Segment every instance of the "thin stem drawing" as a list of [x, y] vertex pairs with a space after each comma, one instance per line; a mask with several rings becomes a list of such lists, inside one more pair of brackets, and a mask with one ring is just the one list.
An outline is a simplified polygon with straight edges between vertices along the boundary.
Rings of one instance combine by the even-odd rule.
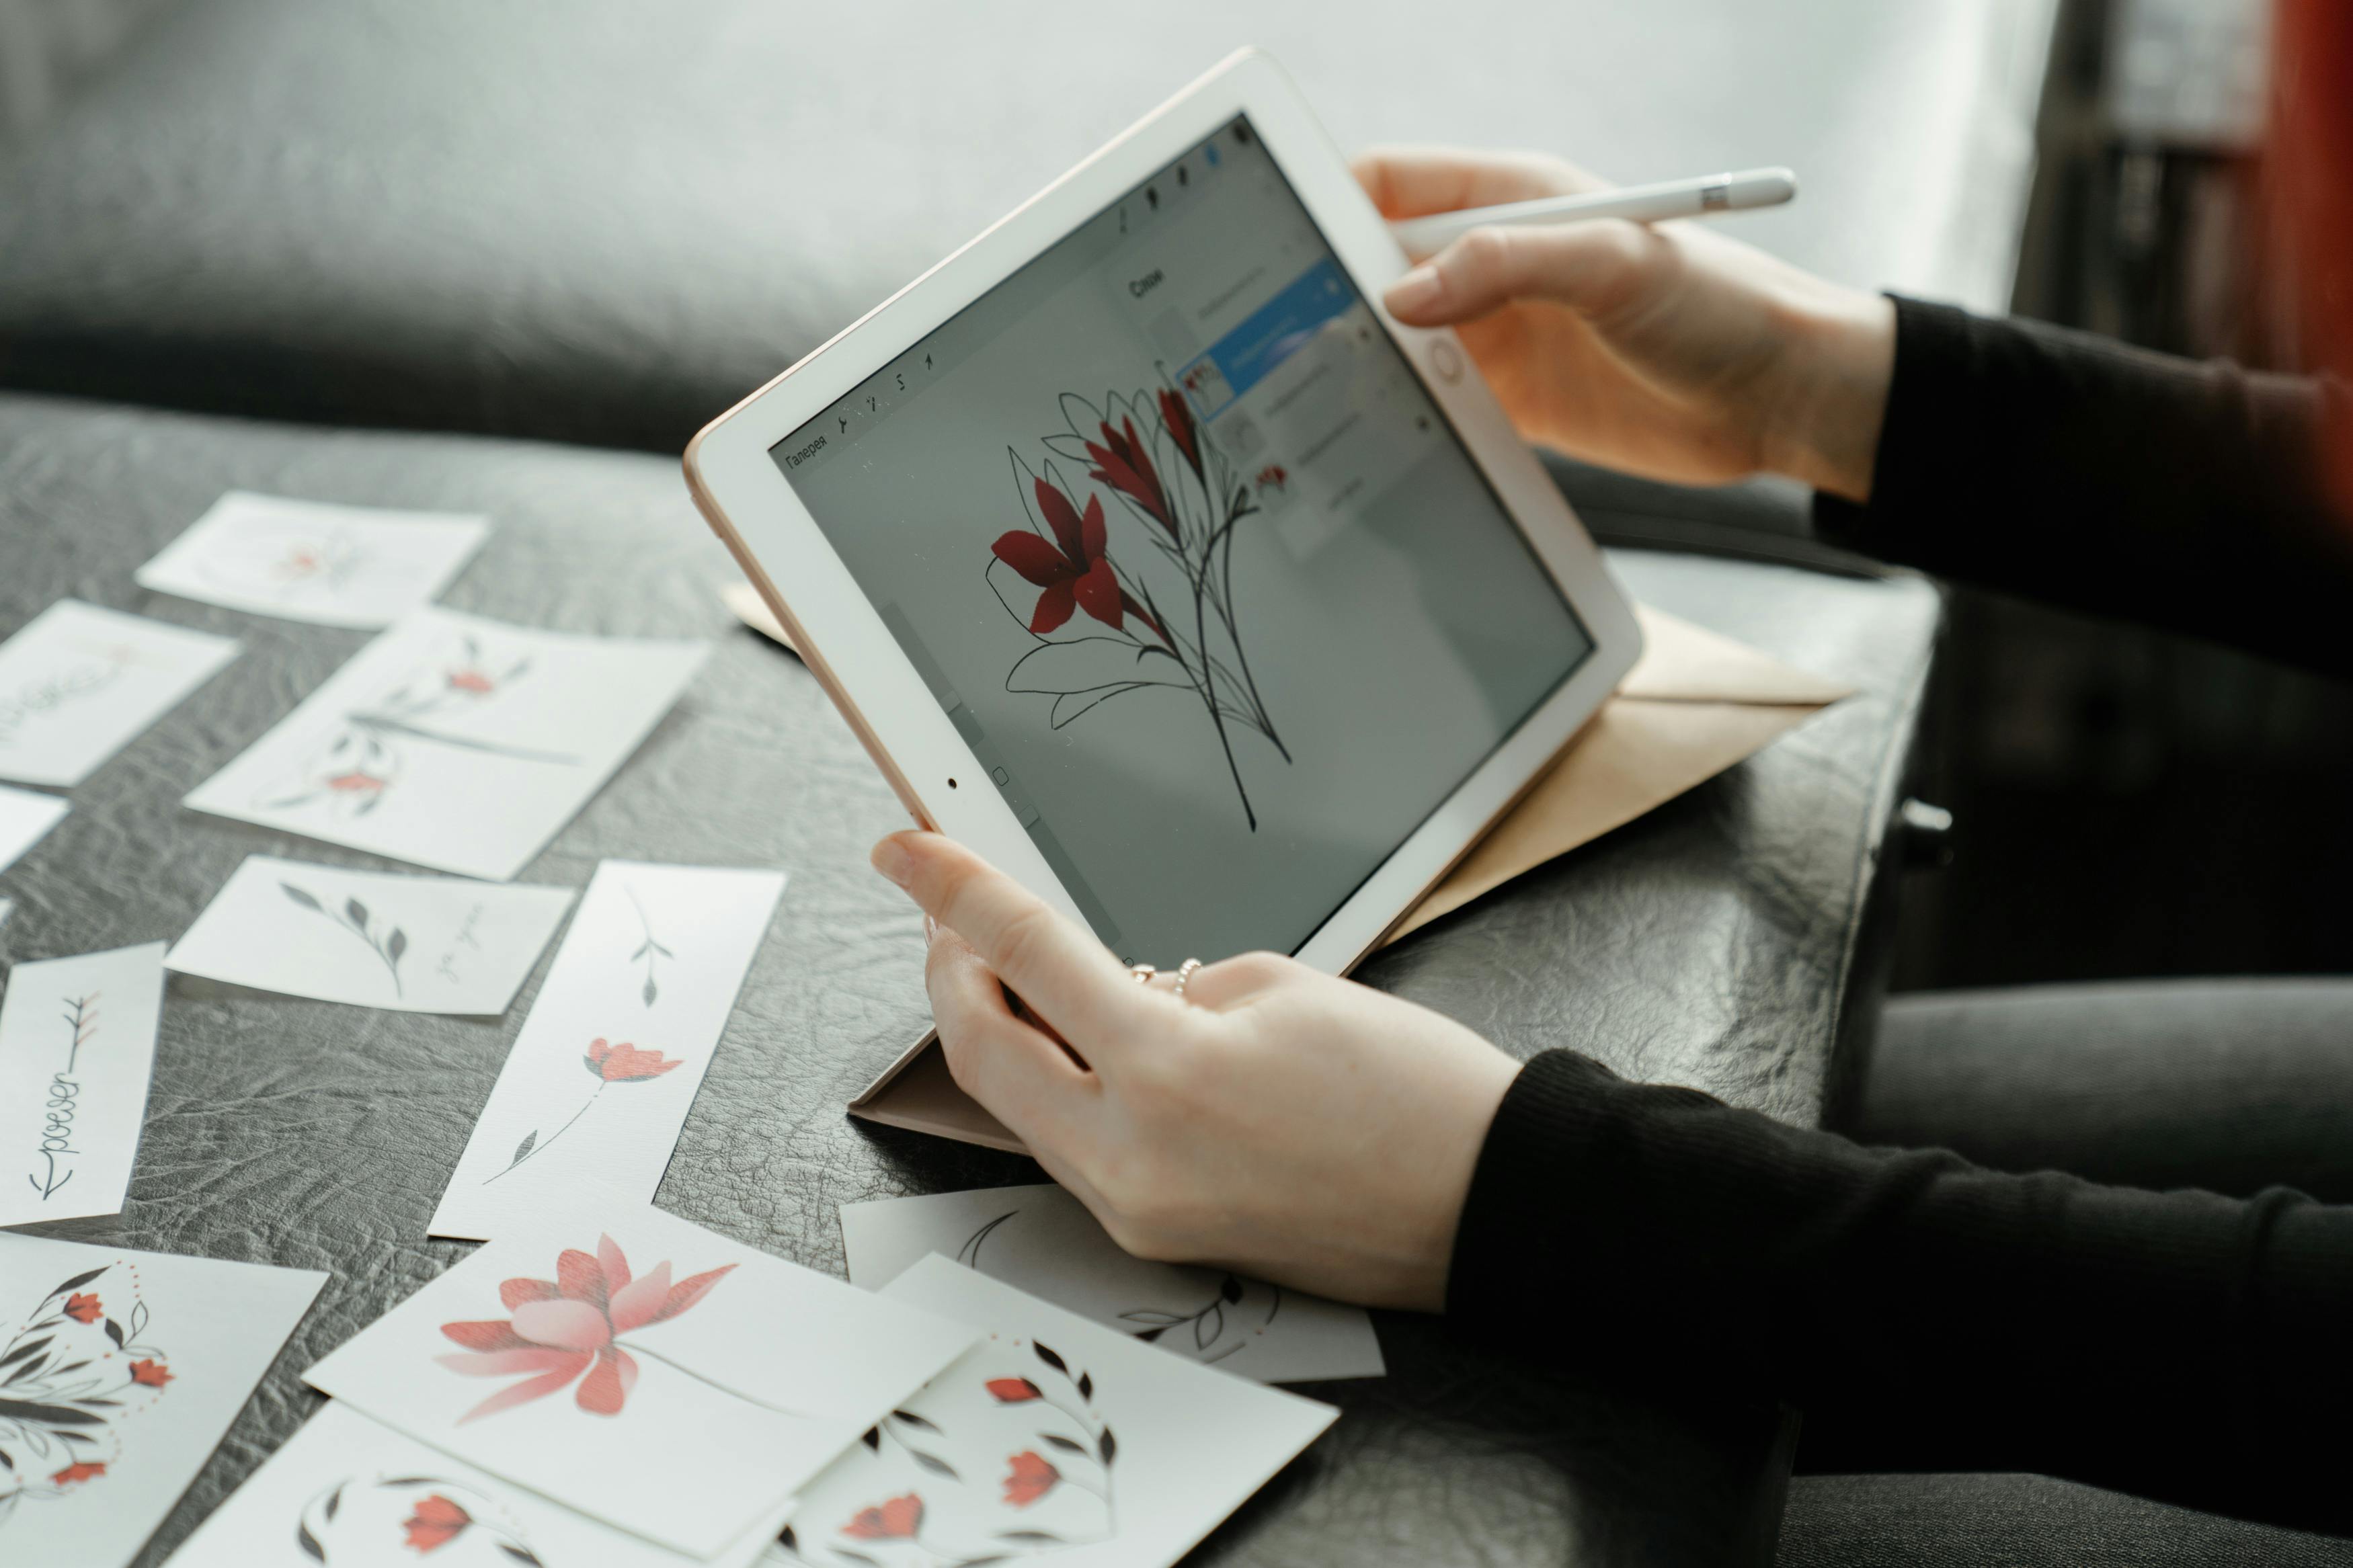
[[340, 910], [330, 910], [319, 898], [305, 889], [281, 879], [279, 885], [292, 901], [319, 914], [362, 940], [384, 964], [394, 984], [396, 996], [405, 995], [399, 964], [409, 944], [405, 931], [395, 924], [380, 934], [368, 909], [358, 898], [347, 898]]

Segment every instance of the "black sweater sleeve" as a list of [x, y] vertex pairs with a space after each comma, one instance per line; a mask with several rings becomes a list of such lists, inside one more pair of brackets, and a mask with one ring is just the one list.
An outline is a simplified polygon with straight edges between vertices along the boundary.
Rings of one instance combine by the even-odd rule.
[[1725, 1390], [1799, 1402], [1818, 1419], [1873, 1431], [1928, 1430], [1935, 1441], [1902, 1456], [1916, 1468], [2033, 1469], [2225, 1508], [2342, 1526], [2353, 1511], [2353, 1215], [2281, 1189], [2248, 1200], [2103, 1187], [2060, 1175], [1988, 1173], [1946, 1152], [1865, 1149], [1828, 1132], [1786, 1126], [1688, 1089], [1627, 1083], [1584, 1057], [1553, 1051], [1528, 1063], [1502, 1105], [1477, 1166], [1452, 1259], [1448, 1313], [1462, 1330], [1519, 1354], [1589, 1363], [1600, 1352], [1707, 1372]]
[[1868, 507], [1819, 496], [1815, 519], [1824, 535], [1871, 554], [1973, 584], [2217, 639], [2336, 674], [2353, 674], [2347, 608], [2353, 605], [2353, 521], [2335, 516], [2324, 498], [2316, 456], [2326, 404], [2353, 396], [2341, 382], [2247, 373], [2224, 363], [2196, 363], [2029, 321], [1996, 320], [1898, 298], [1896, 359]]

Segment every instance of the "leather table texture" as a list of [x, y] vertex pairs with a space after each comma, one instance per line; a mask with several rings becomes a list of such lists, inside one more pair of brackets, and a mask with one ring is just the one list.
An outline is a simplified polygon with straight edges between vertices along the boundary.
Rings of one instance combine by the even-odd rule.
[[1816, 0], [1799, 7], [1718, 0], [1457, 0], [1439, 13], [1404, 0], [1199, 0], [1181, 9], [1052, 0], [912, 0], [890, 5], [794, 5], [773, 0], [568, 0], [557, 8], [442, 0], [179, 0], [0, 173], [0, 384], [330, 424], [458, 429], [677, 452], [699, 426], [925, 269], [1240, 45], [1260, 44], [1288, 67], [1342, 149], [1407, 140], [1553, 150], [1625, 182], [1788, 163], [1805, 183], [1798, 205], [1729, 220], [1726, 228], [1831, 278], [2000, 310], [2007, 300], [2031, 167], [2032, 110], [2055, 0], [1976, 0], [1959, 6]]
[[[681, 1140], [658, 1200], [669, 1210], [816, 1268], [843, 1272], [837, 1205], [858, 1199], [1038, 1179], [1026, 1160], [851, 1121], [842, 1103], [924, 1025], [919, 918], [864, 862], [871, 842], [902, 821], [894, 799], [805, 668], [733, 621], [715, 596], [734, 569], [691, 507], [674, 460], [470, 437], [343, 432], [9, 395], [0, 406], [0, 636], [66, 595], [241, 638], [243, 655], [71, 794], [74, 813], [0, 880], [18, 909], [0, 938], [10, 962], [178, 936], [248, 852], [379, 867], [355, 853], [187, 812], [178, 801], [314, 689], [368, 635], [248, 616], [141, 591], [132, 572], [230, 486], [332, 501], [487, 512], [496, 531], [443, 602], [459, 608], [570, 632], [710, 637], [713, 659], [638, 752], [524, 876], [582, 886], [600, 857], [787, 868], [793, 879]], [[1693, 1084], [1794, 1121], [1818, 1118], [1831, 1042], [1855, 989], [1856, 952], [1939, 620], [1927, 584], [1655, 552], [1616, 552], [1614, 567], [1649, 601], [1863, 690], [1724, 777], [1410, 937], [1370, 963], [1365, 979], [1455, 1016], [1518, 1054], [1571, 1045], [1634, 1075]], [[299, 1372], [462, 1255], [463, 1244], [426, 1240], [426, 1222], [540, 982], [538, 972], [502, 1020], [375, 1012], [172, 978], [143, 1141], [124, 1215], [46, 1227], [88, 1241], [326, 1269], [332, 1281], [142, 1562], [155, 1564], [316, 1406]], [[1195, 1562], [1243, 1564], [1707, 1563], [1770, 1561], [1791, 1428], [1782, 1413], [1704, 1395], [1594, 1344], [1589, 1376], [1541, 1379], [1455, 1341], [1434, 1321], [1382, 1316], [1389, 1378], [1310, 1389], [1345, 1410], [1337, 1427], [1199, 1550]], [[1722, 1337], [1690, 1350], [1696, 1369], [1775, 1354], [1726, 1303]]]

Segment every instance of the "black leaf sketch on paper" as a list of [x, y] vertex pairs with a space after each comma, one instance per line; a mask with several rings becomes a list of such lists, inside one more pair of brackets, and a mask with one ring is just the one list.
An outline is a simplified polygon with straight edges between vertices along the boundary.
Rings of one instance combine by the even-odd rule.
[[[1118, 1321], [1134, 1326], [1128, 1331], [1135, 1339], [1174, 1349], [1165, 1339], [1172, 1330], [1187, 1329], [1197, 1359], [1210, 1364], [1243, 1352], [1276, 1321], [1284, 1300], [1282, 1288], [1263, 1282], [1246, 1282], [1231, 1272], [1224, 1273], [1207, 1300], [1187, 1311], [1142, 1307], [1117, 1313]], [[965, 1240], [955, 1257], [957, 1262], [982, 1273], [983, 1248], [991, 1237], [1021, 1212], [1017, 1209], [998, 1215], [985, 1223]], [[1268, 1300], [1264, 1316], [1253, 1326], [1247, 1325], [1239, 1310], [1252, 1288], [1267, 1292]], [[1223, 1342], [1230, 1330], [1236, 1336], [1230, 1343]], [[1052, 1354], [1039, 1346], [1040, 1356]]]
[[125, 1449], [120, 1424], [163, 1397], [176, 1376], [164, 1352], [143, 1342], [151, 1320], [134, 1265], [120, 1260], [71, 1276], [43, 1295], [0, 1350], [0, 1537], [23, 1500], [50, 1500], [66, 1498], [105, 1477]]
[[472, 634], [462, 634], [456, 650], [432, 659], [370, 704], [346, 710], [316, 752], [303, 764], [291, 786], [275, 785], [256, 793], [255, 805], [269, 809], [292, 809], [323, 799], [338, 814], [354, 817], [373, 813], [396, 786], [406, 771], [407, 742], [536, 763], [576, 766], [577, 757], [520, 747], [447, 729], [446, 721], [480, 710], [528, 676], [532, 660], [522, 656], [500, 666]]
[[651, 1008], [659, 994], [656, 975], [656, 965], [659, 958], [675, 958], [676, 954], [658, 940], [645, 908], [633, 889], [624, 883], [624, 889], [641, 923], [642, 942], [630, 956], [632, 963], [642, 959], [646, 965], [646, 974], [640, 993], [643, 1005]]
[[281, 879], [280, 886], [292, 901], [319, 914], [362, 940], [386, 967], [395, 985], [396, 997], [405, 994], [398, 963], [409, 946], [404, 929], [384, 921], [382, 931], [367, 908], [358, 898], [347, 898], [339, 911], [330, 910], [319, 898], [305, 889]]

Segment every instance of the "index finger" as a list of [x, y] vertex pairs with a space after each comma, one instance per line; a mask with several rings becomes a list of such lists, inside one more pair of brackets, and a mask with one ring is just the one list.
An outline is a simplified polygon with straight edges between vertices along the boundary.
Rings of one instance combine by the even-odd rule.
[[1385, 216], [1394, 219], [1609, 188], [1609, 183], [1556, 156], [1531, 152], [1494, 152], [1442, 146], [1398, 146], [1371, 148], [1352, 162], [1353, 174]]
[[876, 846], [872, 858], [876, 868], [904, 889], [934, 921], [962, 936], [1002, 982], [1092, 1059], [1102, 1037], [1119, 1034], [1118, 1025], [1140, 1006], [1143, 994], [1125, 967], [1098, 940], [965, 847], [936, 834], [910, 831], [889, 836]]

